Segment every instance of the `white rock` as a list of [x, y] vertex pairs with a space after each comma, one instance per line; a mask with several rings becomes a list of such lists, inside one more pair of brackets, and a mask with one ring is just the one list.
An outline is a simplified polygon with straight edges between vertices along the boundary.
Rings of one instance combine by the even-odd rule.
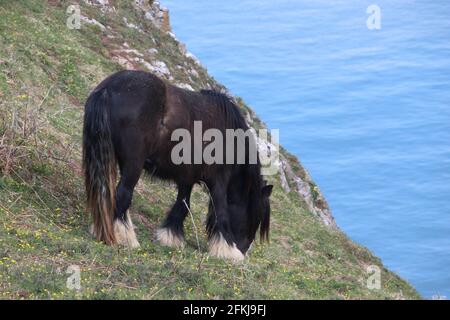
[[154, 67], [156, 72], [166, 75], [169, 75], [170, 73], [170, 72], [167, 66], [164, 62], [157, 60], [155, 61], [153, 61], [152, 64]]
[[201, 66], [201, 64], [197, 57], [193, 54], [190, 52], [186, 52], [185, 56], [190, 59], [194, 61], [197, 65]]
[[[308, 173], [305, 170], [305, 177], [301, 178], [294, 173], [287, 159], [283, 156], [281, 156], [282, 169], [283, 173], [279, 175], [281, 180], [283, 176], [288, 179], [295, 183], [296, 191], [299, 195], [305, 202], [310, 212], [315, 215], [327, 226], [333, 229], [337, 229], [338, 228], [330, 210], [322, 194], [319, 189], [311, 190], [312, 180]], [[283, 181], [280, 182], [283, 184]], [[313, 193], [316, 195], [315, 197]]]
[[195, 69], [191, 68], [189, 72], [190, 74], [196, 77], [199, 77], [199, 75], [197, 71]]
[[168, 13], [168, 9], [162, 6], [161, 6], [160, 2], [154, 0], [150, 8], [147, 6], [141, 1], [137, 0], [135, 2], [138, 7], [145, 12], [144, 17], [148, 20], [152, 22], [157, 28], [161, 28], [163, 26], [164, 22], [164, 16]]
[[145, 66], [150, 72], [152, 72], [157, 75], [167, 78], [168, 80], [172, 80], [173, 78], [171, 75], [170, 71], [167, 66], [164, 62], [158, 60], [152, 61], [147, 61], [143, 59], [139, 59], [138, 63], [139, 62]]
[[285, 173], [285, 169], [286, 163], [282, 161], [281, 163], [280, 178], [280, 182], [283, 189], [286, 193], [288, 193], [292, 190], [291, 189], [289, 186]]
[[120, 51], [130, 55], [131, 54], [135, 55], [136, 56], [142, 57], [145, 55], [143, 54], [137, 50], [133, 49], [122, 49], [124, 50], [120, 50]]
[[128, 28], [134, 29], [140, 32], [140, 33], [144, 33], [144, 32], [141, 28], [134, 24], [129, 22], [128, 21], [126, 17], [123, 17], [123, 20], [125, 24]]
[[116, 62], [126, 69], [127, 69], [131, 70], [135, 68], [134, 67], [132, 63], [126, 58], [122, 56], [113, 56], [111, 59], [115, 62]]
[[176, 83], [176, 87], [177, 85], [178, 87], [192, 91], [195, 91], [191, 85], [184, 83]]
[[81, 15], [80, 20], [81, 18], [81, 21], [100, 27], [101, 30], [104, 31], [106, 30], [106, 27], [102, 24], [96, 20], [92, 18], [92, 19], [85, 16]]
[[98, 5], [103, 13], [116, 11], [114, 7], [110, 5], [109, 1], [107, 0], [94, 0], [92, 1], [88, 0], [84, 0], [85, 3], [92, 6], [94, 5]]
[[109, 1], [107, 0], [95, 0], [96, 2], [103, 6], [109, 6]]

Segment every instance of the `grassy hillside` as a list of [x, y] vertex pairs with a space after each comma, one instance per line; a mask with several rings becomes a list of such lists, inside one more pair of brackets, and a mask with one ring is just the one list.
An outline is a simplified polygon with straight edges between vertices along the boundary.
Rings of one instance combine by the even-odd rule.
[[[93, 240], [88, 232], [89, 218], [84, 209], [85, 196], [81, 171], [81, 133], [84, 102], [90, 90], [106, 76], [125, 67], [151, 70], [173, 83], [196, 89], [208, 87], [221, 88], [175, 38], [150, 20], [144, 18], [145, 10], [154, 11], [145, 1], [137, 1], [141, 7], [136, 9], [133, 1], [101, 1], [110, 5], [98, 5], [97, 1], [81, 1], [81, 29], [70, 30], [66, 25], [68, 1], [0, 0], [0, 299], [46, 299], [73, 298], [89, 299], [116, 298], [139, 299], [219, 299], [223, 298], [274, 299], [400, 299], [419, 298], [414, 289], [396, 275], [383, 268], [381, 261], [364, 248], [352, 242], [338, 229], [327, 226], [310, 210], [311, 206], [291, 187], [288, 193], [279, 176], [271, 178], [274, 185], [271, 243], [262, 245], [257, 244], [244, 264], [234, 264], [208, 257], [203, 225], [209, 196], [198, 186], [193, 194], [191, 216], [185, 221], [187, 247], [180, 251], [162, 247], [153, 241], [155, 230], [176, 197], [175, 187], [143, 176], [136, 190], [131, 211], [141, 248], [134, 251], [104, 245]], [[368, 265], [377, 265], [382, 269], [380, 290], [371, 290], [366, 287]], [[78, 265], [81, 271], [81, 291], [66, 288], [67, 267]], [[291, 161], [293, 171], [303, 173], [303, 168], [287, 153], [282, 154]], [[253, 126], [263, 126], [254, 116]]]

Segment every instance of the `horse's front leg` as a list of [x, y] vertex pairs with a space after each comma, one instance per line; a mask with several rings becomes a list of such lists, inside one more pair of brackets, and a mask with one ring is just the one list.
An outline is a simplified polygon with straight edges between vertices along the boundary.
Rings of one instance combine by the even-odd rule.
[[223, 183], [220, 181], [211, 187], [210, 186], [211, 196], [207, 221], [207, 229], [209, 244], [209, 254], [214, 257], [229, 259], [236, 262], [244, 260], [244, 254], [237, 248], [235, 239], [230, 222], [230, 216], [228, 210], [227, 191], [227, 183]]
[[184, 247], [184, 236], [183, 223], [186, 217], [189, 212], [191, 191], [193, 186], [191, 185], [178, 185], [178, 193], [176, 201], [172, 207], [163, 223], [156, 233], [156, 238], [162, 245], [171, 247], [180, 248]]

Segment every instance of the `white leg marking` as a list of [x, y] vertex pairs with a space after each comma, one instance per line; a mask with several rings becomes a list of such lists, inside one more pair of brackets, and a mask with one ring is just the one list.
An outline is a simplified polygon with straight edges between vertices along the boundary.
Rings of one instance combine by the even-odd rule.
[[210, 240], [209, 247], [209, 254], [218, 258], [229, 259], [235, 262], [243, 261], [245, 257], [242, 253], [236, 246], [236, 244], [230, 245], [228, 244], [221, 233], [217, 234]]
[[130, 248], [136, 248], [140, 247], [140, 245], [136, 237], [133, 224], [130, 218], [130, 216], [128, 212], [127, 213], [127, 223], [126, 225], [121, 221], [118, 218], [114, 223], [114, 232], [117, 244], [126, 246]]
[[158, 228], [156, 232], [156, 238], [159, 243], [164, 246], [172, 247], [177, 248], [183, 248], [184, 246], [184, 239], [178, 235], [174, 233], [168, 228]]

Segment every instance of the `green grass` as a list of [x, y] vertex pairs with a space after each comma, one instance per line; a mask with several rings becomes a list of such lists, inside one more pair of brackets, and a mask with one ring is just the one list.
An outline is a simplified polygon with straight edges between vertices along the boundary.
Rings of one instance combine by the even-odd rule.
[[[352, 242], [340, 231], [328, 229], [307, 210], [304, 202], [294, 193], [285, 193], [274, 177], [274, 185], [271, 242], [267, 244], [256, 244], [246, 262], [238, 265], [208, 257], [204, 226], [208, 194], [196, 186], [192, 199], [193, 223], [190, 216], [185, 223], [187, 246], [182, 250], [167, 249], [153, 242], [154, 232], [175, 198], [176, 190], [169, 184], [143, 177], [136, 190], [131, 211], [141, 245], [140, 249], [132, 251], [122, 248], [108, 247], [93, 240], [88, 232], [89, 220], [84, 207], [85, 200], [81, 170], [81, 132], [84, 101], [92, 88], [106, 76], [121, 68], [108, 55], [111, 48], [126, 41], [130, 46], [143, 52], [150, 47], [159, 50], [156, 58], [167, 63], [175, 82], [189, 83], [196, 89], [210, 85], [220, 87], [204, 70], [185, 58], [172, 38], [160, 32], [148, 22], [143, 24], [146, 35], [125, 27], [122, 16], [136, 24], [141, 21], [138, 13], [134, 12], [128, 1], [115, 1], [117, 13], [104, 15], [94, 8], [82, 4], [82, 12], [111, 27], [117, 37], [102, 46], [102, 31], [98, 28], [84, 25], [81, 30], [68, 30], [65, 25], [65, 9], [70, 1], [62, 1], [58, 7], [42, 1], [23, 0], [19, 1], [0, 1], [0, 167], [0, 298], [7, 299], [184, 299], [381, 299], [420, 298], [414, 288], [394, 274], [383, 268], [381, 261], [364, 248]], [[382, 270], [382, 287], [378, 290], [369, 290], [366, 285], [368, 275], [365, 268], [370, 265], [378, 265]], [[81, 290], [76, 291], [66, 288], [67, 268], [77, 264], [81, 270]], [[187, 73], [176, 65], [188, 65], [187, 69], [195, 68], [199, 76], [191, 82]], [[303, 169], [298, 163], [293, 168], [301, 173]], [[263, 126], [258, 119], [255, 125]]]

